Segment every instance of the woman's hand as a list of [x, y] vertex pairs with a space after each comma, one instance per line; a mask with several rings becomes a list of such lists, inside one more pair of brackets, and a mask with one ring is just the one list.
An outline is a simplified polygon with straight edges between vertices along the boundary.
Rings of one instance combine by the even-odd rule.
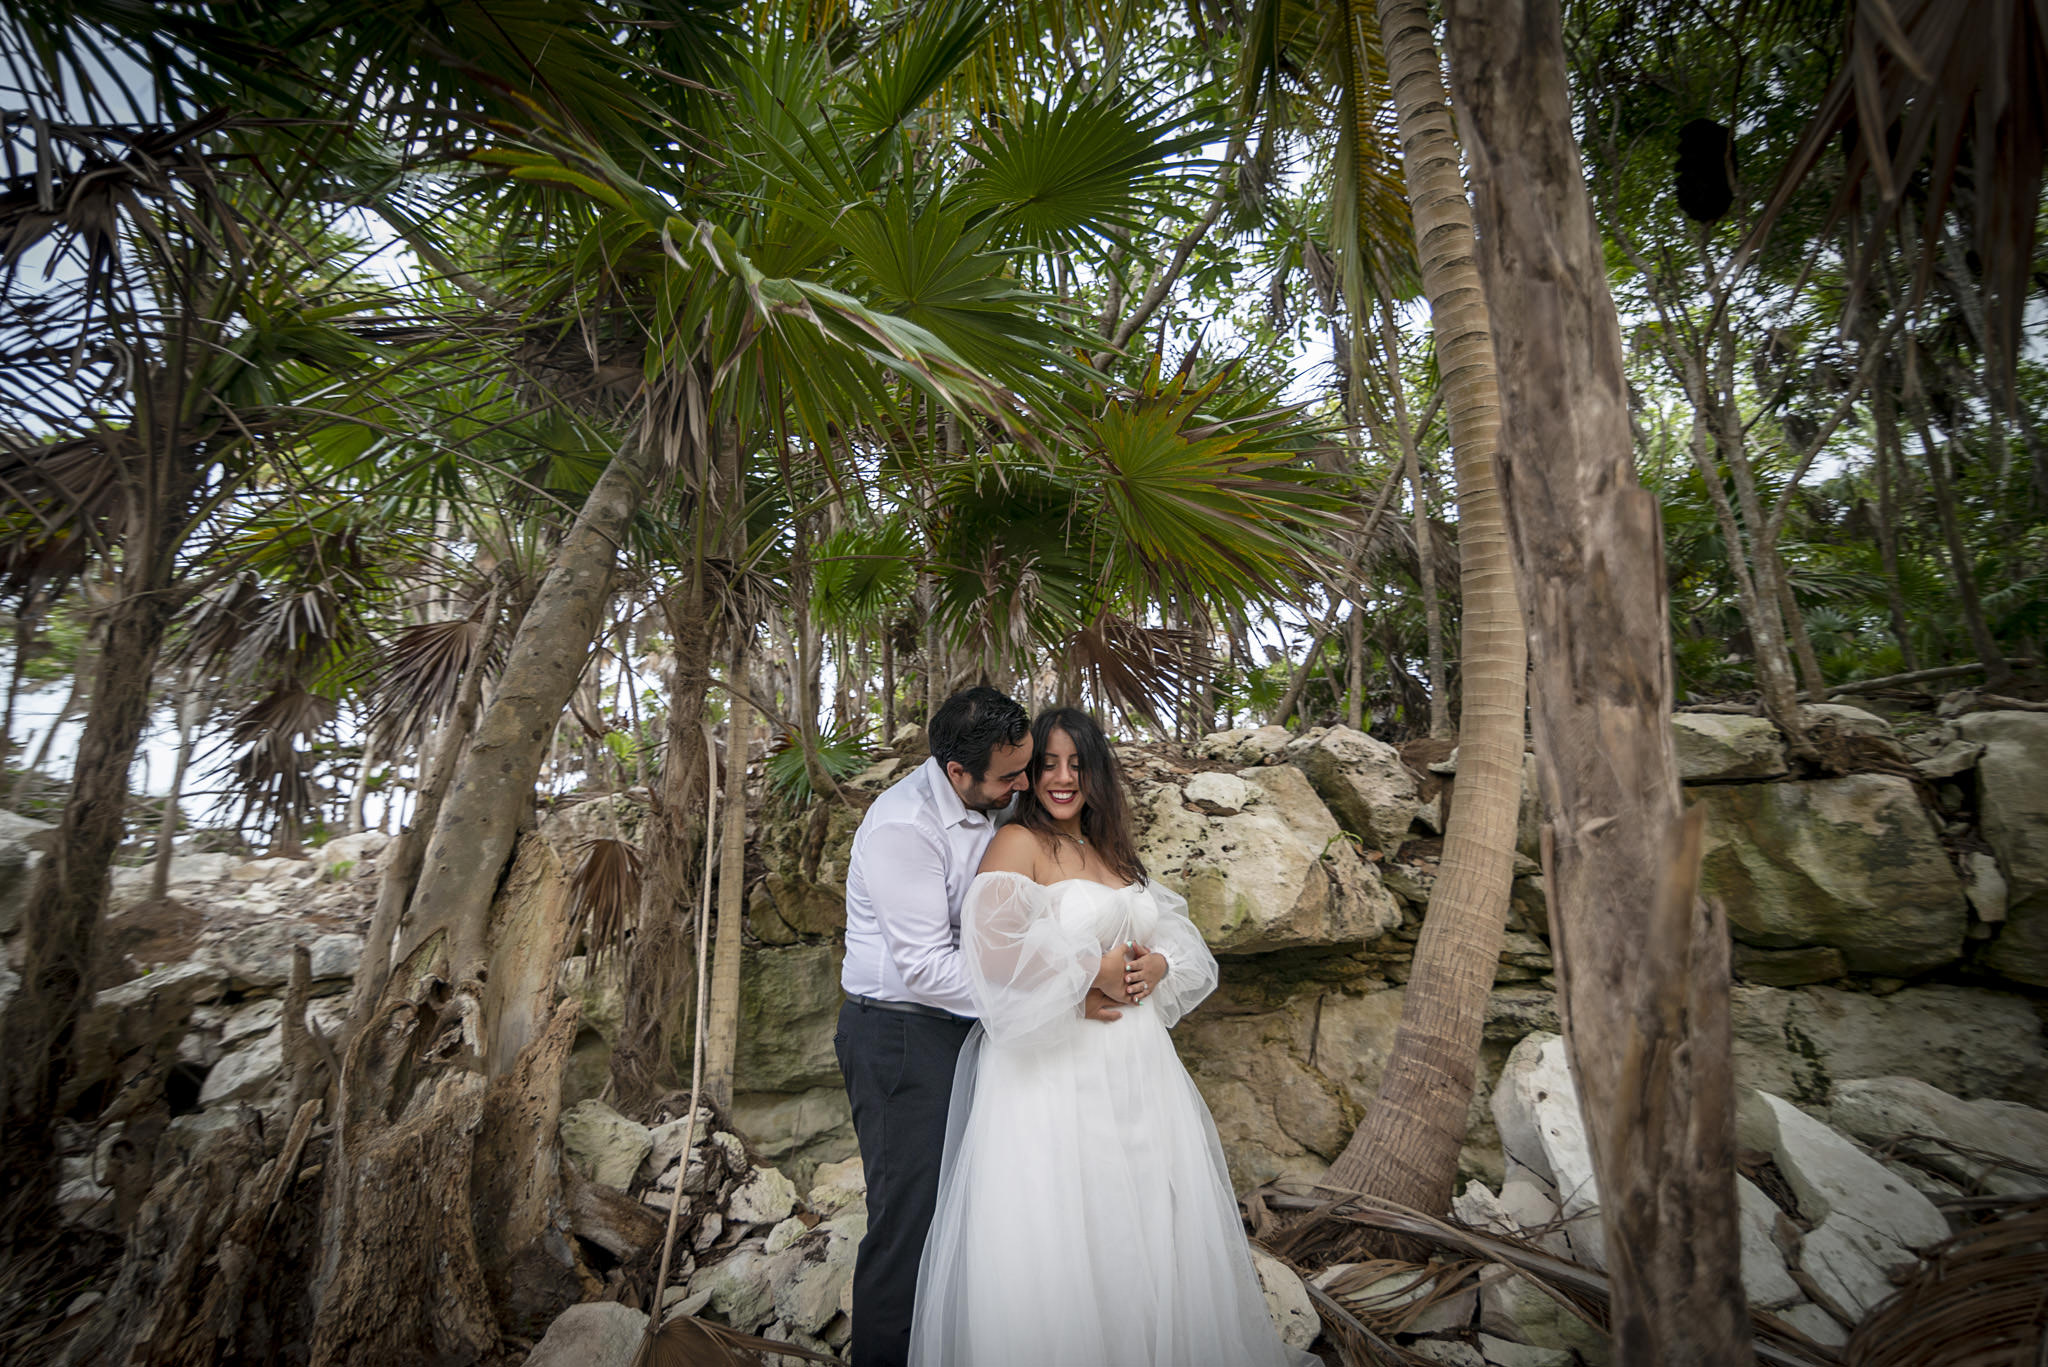
[[1150, 996], [1167, 974], [1168, 966], [1164, 956], [1138, 944], [1126, 947], [1123, 979], [1129, 1002], [1137, 1003]]
[[1126, 980], [1126, 950], [1120, 947], [1101, 956], [1097, 974], [1092, 984], [1092, 989], [1120, 1004], [1130, 1004], [1135, 1000], [1130, 995]]

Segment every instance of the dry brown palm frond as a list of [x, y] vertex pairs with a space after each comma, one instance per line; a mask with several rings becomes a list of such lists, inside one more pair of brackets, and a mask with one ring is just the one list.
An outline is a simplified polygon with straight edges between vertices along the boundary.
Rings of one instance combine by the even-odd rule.
[[295, 683], [281, 685], [245, 706], [231, 721], [226, 742], [230, 752], [227, 767], [241, 795], [245, 818], [254, 813], [267, 823], [279, 818], [297, 825], [318, 810], [321, 795], [313, 777], [318, 757], [298, 743], [312, 738], [335, 720], [336, 700], [309, 691]]
[[[432, 723], [448, 714], [457, 699], [463, 677], [478, 663], [493, 672], [503, 664], [504, 643], [482, 618], [483, 607], [464, 620], [421, 623], [402, 629], [380, 650], [359, 681], [373, 697], [368, 722], [386, 745], [408, 747], [418, 742]], [[486, 638], [493, 638], [486, 652]]]
[[678, 1314], [666, 1320], [651, 1339], [643, 1340], [642, 1352], [636, 1359], [636, 1367], [760, 1367], [765, 1355], [797, 1358], [818, 1363], [838, 1364], [840, 1360], [795, 1345], [739, 1332], [715, 1322]]
[[1902, 1289], [1872, 1312], [1852, 1335], [1843, 1359], [1854, 1367], [2035, 1367], [2048, 1351], [2048, 1196], [2007, 1203], [2003, 1214], [1936, 1245]]
[[640, 899], [643, 863], [641, 851], [632, 843], [612, 837], [589, 837], [578, 843], [582, 857], [570, 882], [571, 918], [584, 921], [588, 951], [594, 962], [624, 949], [626, 931], [633, 925]]
[[[1435, 1246], [1461, 1259], [1476, 1259], [1508, 1269], [1603, 1334], [1611, 1290], [1607, 1274], [1548, 1252], [1527, 1240], [1488, 1230], [1474, 1229], [1362, 1193], [1316, 1187], [1305, 1193], [1270, 1187], [1257, 1192], [1259, 1206], [1300, 1216], [1272, 1246], [1298, 1265], [1304, 1260], [1300, 1249], [1342, 1246], [1350, 1241], [1344, 1226], [1360, 1231], [1376, 1231]], [[1828, 1367], [1842, 1360], [1829, 1350], [1804, 1338], [1775, 1317], [1752, 1309], [1756, 1360], [1771, 1367]], [[1906, 1359], [1886, 1359], [1883, 1367], [1902, 1367]], [[1346, 1311], [1354, 1325], [1369, 1329], [1358, 1316]], [[1344, 1306], [1327, 1292], [1320, 1293], [1340, 1310]]]
[[[1857, 221], [1874, 205], [1915, 263], [1911, 298], [1922, 298], [1942, 255], [1943, 220], [1959, 190], [1967, 189], [1981, 274], [1991, 363], [2009, 380], [2017, 357], [2022, 317], [2030, 289], [2048, 133], [2048, 9], [2033, 0], [1860, 0], [1851, 7], [1843, 64], [1736, 260], [1752, 252], [1802, 181], [1812, 173], [1838, 133], [1846, 143], [1845, 173], [1830, 222]], [[1852, 281], [1860, 290], [1880, 254], [1866, 244], [1852, 260]], [[1923, 163], [1928, 169], [1924, 205], [1909, 214], [1908, 186]]]
[[1198, 682], [1212, 675], [1214, 667], [1204, 634], [1188, 629], [1142, 625], [1113, 613], [1106, 613], [1092, 625], [1074, 634], [1061, 647], [1076, 667], [1087, 675], [1098, 696], [1124, 713], [1159, 724], [1158, 704], [1184, 699]]

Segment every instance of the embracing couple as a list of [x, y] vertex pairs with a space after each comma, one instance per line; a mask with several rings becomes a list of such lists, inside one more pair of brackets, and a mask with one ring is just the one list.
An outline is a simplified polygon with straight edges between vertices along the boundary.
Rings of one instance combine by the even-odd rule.
[[1017, 702], [985, 686], [954, 695], [929, 719], [930, 760], [875, 800], [857, 831], [849, 867], [843, 1008], [835, 1041], [867, 1177], [869, 1226], [855, 1265], [852, 1318], [854, 1367], [1298, 1367], [1316, 1360], [1283, 1347], [1267, 1314], [1212, 1121], [1166, 1031], [1216, 986], [1217, 967], [1179, 896], [1148, 880], [1134, 848], [1122, 778], [1103, 729], [1084, 711], [1057, 708], [1031, 721]]

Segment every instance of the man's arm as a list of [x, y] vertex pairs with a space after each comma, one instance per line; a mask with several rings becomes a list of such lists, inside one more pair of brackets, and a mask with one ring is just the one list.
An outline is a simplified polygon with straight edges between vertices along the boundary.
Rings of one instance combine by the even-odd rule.
[[919, 1002], [964, 1015], [976, 1014], [956, 940], [945, 876], [945, 851], [937, 837], [908, 822], [894, 822], [876, 829], [868, 837], [863, 848], [864, 875], [886, 951], [908, 993]]

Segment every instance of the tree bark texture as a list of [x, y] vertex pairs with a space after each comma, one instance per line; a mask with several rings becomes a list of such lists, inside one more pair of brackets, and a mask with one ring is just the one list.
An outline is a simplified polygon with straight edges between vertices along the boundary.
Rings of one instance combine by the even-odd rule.
[[80, 1019], [95, 989], [90, 977], [113, 856], [124, 839], [130, 768], [149, 716], [152, 676], [164, 633], [175, 610], [169, 540], [185, 498], [174, 490], [168, 511], [153, 508], [132, 540], [115, 597], [102, 623], [103, 637], [71, 787], [49, 858], [42, 865], [23, 919], [21, 983], [0, 1024], [0, 1123], [8, 1138], [0, 1150], [0, 1229], [32, 1229], [56, 1186], [50, 1139]]
[[1924, 411], [1915, 410], [1937, 514], [1955, 581], [1957, 597], [1973, 647], [1986, 669], [1986, 686], [1995, 690], [2009, 688], [2014, 677], [1984, 618], [1971, 555], [1963, 538], [1946, 455], [1935, 439]]
[[[582, 677], [589, 651], [604, 620], [619, 544], [661, 457], [658, 442], [633, 443], [614, 458], [590, 493], [517, 632], [491, 704], [484, 711], [435, 824], [411, 904], [401, 924], [399, 964], [413, 982], [433, 972], [458, 984], [472, 979], [483, 954], [483, 931], [490, 903], [520, 827], [532, 806], [534, 785], [555, 724]], [[433, 964], [413, 962], [421, 950], [440, 942]]]
[[1448, 33], [1480, 212], [1480, 258], [1495, 316], [1504, 415], [1503, 482], [1536, 663], [1533, 719], [1548, 822], [1544, 841], [1564, 1027], [1601, 1191], [1616, 1361], [1737, 1366], [1753, 1361], [1739, 1262], [1726, 923], [1696, 892], [1701, 823], [1682, 814], [1669, 718], [1673, 689], [1659, 508], [1635, 478], [1620, 335], [1572, 129], [1556, 0], [1501, 5], [1451, 0]]
[[1872, 388], [1872, 405], [1875, 440], [1875, 470], [1878, 502], [1875, 532], [1882, 563], [1890, 625], [1901, 654], [1901, 662], [1906, 672], [1915, 672], [1921, 668], [1908, 620], [1900, 577], [1897, 504], [1893, 483], [1893, 471], [1901, 456], [1896, 405], [1888, 373], [1881, 373]]
[[[1400, 128], [1403, 162], [1425, 292], [1429, 300], [1459, 490], [1464, 661], [1458, 784], [1439, 871], [1417, 947], [1399, 1026], [1375, 1104], [1330, 1170], [1329, 1182], [1434, 1212], [1448, 1209], [1465, 1131], [1487, 1001], [1495, 974], [1508, 905], [1521, 784], [1526, 648], [1496, 478], [1495, 454], [1500, 416], [1489, 310], [1475, 262], [1473, 223], [1426, 4], [1419, 0], [1379, 0], [1378, 17]], [[1368, 0], [1350, 0], [1352, 42], [1365, 40]]]
[[745, 639], [735, 644], [730, 667], [733, 684], [727, 736], [723, 830], [720, 839], [716, 935], [711, 970], [704, 1085], [704, 1093], [720, 1110], [730, 1107], [737, 1046], [743, 923], [747, 752], [753, 717], [747, 698], [747, 659]]
[[697, 893], [697, 865], [704, 843], [711, 838], [703, 816], [707, 789], [702, 720], [711, 681], [709, 666], [711, 625], [701, 571], [665, 595], [662, 605], [673, 654], [663, 752], [652, 809], [642, 828], [645, 846], [638, 922], [626, 970], [624, 1014], [609, 1068], [616, 1095], [627, 1104], [651, 1098], [675, 1079], [670, 1053], [693, 975], [692, 923]]

